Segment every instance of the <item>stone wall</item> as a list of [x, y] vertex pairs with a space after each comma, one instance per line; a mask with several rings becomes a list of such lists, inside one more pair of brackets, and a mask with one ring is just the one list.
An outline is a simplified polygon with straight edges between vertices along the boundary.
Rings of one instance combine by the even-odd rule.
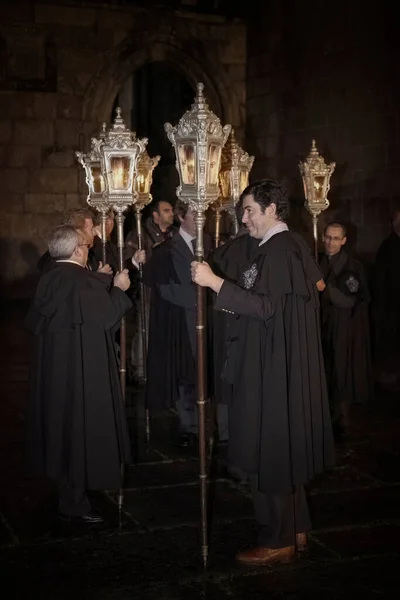
[[227, 19], [220, 15], [213, 16], [104, 2], [47, 1], [35, 2], [18, 0], [0, 8], [0, 147], [2, 192], [0, 202], [0, 234], [2, 295], [28, 295], [36, 278], [36, 262], [45, 247], [45, 237], [50, 228], [60, 221], [65, 210], [84, 205], [87, 191], [82, 170], [75, 161], [74, 150], [87, 150], [92, 135], [104, 120], [109, 122], [113, 103], [120, 87], [135, 70], [151, 61], [165, 61], [183, 74], [194, 88], [198, 81], [203, 81], [209, 103], [223, 121], [233, 123], [239, 139], [243, 139], [245, 124], [245, 90], [246, 44], [245, 27], [240, 21]]
[[275, 176], [287, 179], [293, 202], [295, 227], [310, 234], [310, 218], [302, 207], [304, 198], [298, 164], [309, 152], [312, 138], [316, 139], [318, 148], [327, 161], [336, 161], [337, 166], [331, 180], [330, 207], [322, 217], [321, 225], [330, 218], [343, 218], [350, 222], [353, 241], [360, 253], [371, 259], [378, 245], [388, 232], [390, 212], [400, 199], [399, 88], [397, 73], [399, 46], [394, 17], [386, 3], [370, 3], [339, 0], [333, 4], [323, 0], [315, 0], [305, 3], [295, 0], [271, 1], [263, 5], [248, 31], [247, 149], [257, 156], [252, 177]]

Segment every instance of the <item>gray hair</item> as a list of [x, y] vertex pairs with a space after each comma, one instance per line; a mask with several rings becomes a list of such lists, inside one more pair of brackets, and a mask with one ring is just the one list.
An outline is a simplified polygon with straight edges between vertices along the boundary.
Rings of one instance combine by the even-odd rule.
[[76, 247], [80, 242], [80, 234], [70, 225], [62, 225], [55, 228], [50, 235], [48, 239], [48, 248], [51, 257], [56, 260], [62, 260], [69, 259], [72, 255]]

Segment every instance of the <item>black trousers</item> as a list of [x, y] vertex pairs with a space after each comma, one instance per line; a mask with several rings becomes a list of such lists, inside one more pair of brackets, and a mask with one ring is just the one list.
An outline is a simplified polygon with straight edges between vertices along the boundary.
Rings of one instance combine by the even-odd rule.
[[264, 494], [258, 491], [258, 475], [250, 475], [250, 483], [255, 514], [256, 519], [260, 526], [258, 544], [263, 547], [270, 548], [281, 548], [295, 544], [294, 537], [296, 533], [301, 533], [306, 532], [311, 529], [311, 524], [305, 492], [303, 486], [296, 487], [293, 494]]

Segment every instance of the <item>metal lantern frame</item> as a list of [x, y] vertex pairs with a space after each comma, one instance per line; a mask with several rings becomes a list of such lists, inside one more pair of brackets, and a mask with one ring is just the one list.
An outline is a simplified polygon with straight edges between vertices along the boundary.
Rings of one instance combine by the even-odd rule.
[[313, 233], [315, 244], [315, 257], [318, 258], [318, 218], [321, 213], [329, 207], [329, 202], [327, 197], [330, 187], [330, 178], [336, 167], [335, 161], [327, 164], [324, 159], [319, 153], [316, 146], [316, 142], [313, 138], [311, 150], [305, 161], [300, 161], [298, 166], [303, 180], [305, 199], [305, 205], [308, 211], [312, 215]]
[[[196, 230], [196, 244], [195, 257], [197, 261], [202, 262], [204, 258], [203, 231], [205, 220], [205, 210], [219, 198], [219, 177], [222, 149], [231, 130], [231, 125], [222, 126], [219, 119], [208, 107], [203, 93], [204, 87], [203, 83], [198, 83], [196, 96], [190, 110], [183, 115], [175, 127], [169, 123], [165, 123], [165, 131], [175, 150], [177, 168], [180, 184], [177, 188], [177, 197], [189, 205], [195, 214]], [[197, 396], [199, 431], [200, 482], [201, 504], [202, 552], [204, 567], [207, 563], [208, 549], [206, 447], [205, 420], [206, 386], [205, 341], [205, 290], [197, 284], [197, 312], [196, 333], [197, 355]]]
[[216, 247], [219, 243], [219, 230], [220, 214], [222, 210], [227, 211], [232, 221], [235, 235], [238, 233], [239, 227], [235, 209], [242, 193], [249, 183], [249, 175], [254, 163], [255, 157], [251, 156], [238, 145], [233, 128], [222, 151], [221, 160], [221, 167], [219, 175], [220, 196], [217, 202], [213, 207], [216, 213]]

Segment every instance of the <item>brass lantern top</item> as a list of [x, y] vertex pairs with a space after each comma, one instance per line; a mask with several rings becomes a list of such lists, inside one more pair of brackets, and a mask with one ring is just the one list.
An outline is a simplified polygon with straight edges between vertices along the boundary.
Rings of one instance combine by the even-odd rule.
[[136, 202], [138, 195], [133, 188], [134, 177], [137, 171], [137, 163], [139, 156], [144, 152], [148, 139], [137, 140], [135, 132], [127, 129], [121, 116], [121, 110], [118, 106], [116, 110], [116, 117], [112, 126], [108, 131], [104, 122], [98, 138], [91, 138], [91, 149], [87, 154], [76, 152], [79, 161], [85, 169], [87, 183], [89, 190], [87, 202], [99, 210], [104, 210], [113, 207], [118, 211], [124, 210], [131, 204]]
[[230, 124], [223, 127], [218, 117], [209, 109], [203, 94], [204, 84], [197, 83], [197, 94], [191, 109], [182, 116], [177, 126], [173, 127], [170, 123], [166, 123], [164, 127], [168, 137], [174, 147], [176, 156], [176, 164], [180, 180], [180, 184], [177, 189], [177, 197], [189, 203], [193, 210], [206, 209], [209, 204], [216, 201], [219, 195], [218, 177], [221, 159], [221, 150], [226, 141], [231, 128]]
[[298, 164], [303, 180], [304, 190], [306, 201], [306, 206], [310, 213], [317, 216], [330, 205], [327, 196], [330, 187], [330, 178], [336, 166], [335, 162], [326, 165], [323, 157], [318, 153], [315, 140], [312, 140], [312, 145], [311, 150], [306, 160]]
[[152, 176], [154, 168], [158, 165], [161, 157], [158, 155], [151, 158], [145, 148], [143, 152], [139, 157], [137, 165], [137, 174], [134, 179], [134, 190], [138, 195], [136, 203], [137, 208], [141, 210], [145, 206], [151, 202], [152, 198], [150, 191], [152, 183]]
[[254, 162], [254, 156], [251, 156], [238, 145], [235, 136], [234, 130], [232, 129], [227, 142], [222, 151], [221, 162], [221, 167], [219, 176], [220, 190], [221, 194], [219, 199], [220, 207], [225, 210], [232, 210], [239, 200], [241, 194], [248, 184], [249, 174]]

